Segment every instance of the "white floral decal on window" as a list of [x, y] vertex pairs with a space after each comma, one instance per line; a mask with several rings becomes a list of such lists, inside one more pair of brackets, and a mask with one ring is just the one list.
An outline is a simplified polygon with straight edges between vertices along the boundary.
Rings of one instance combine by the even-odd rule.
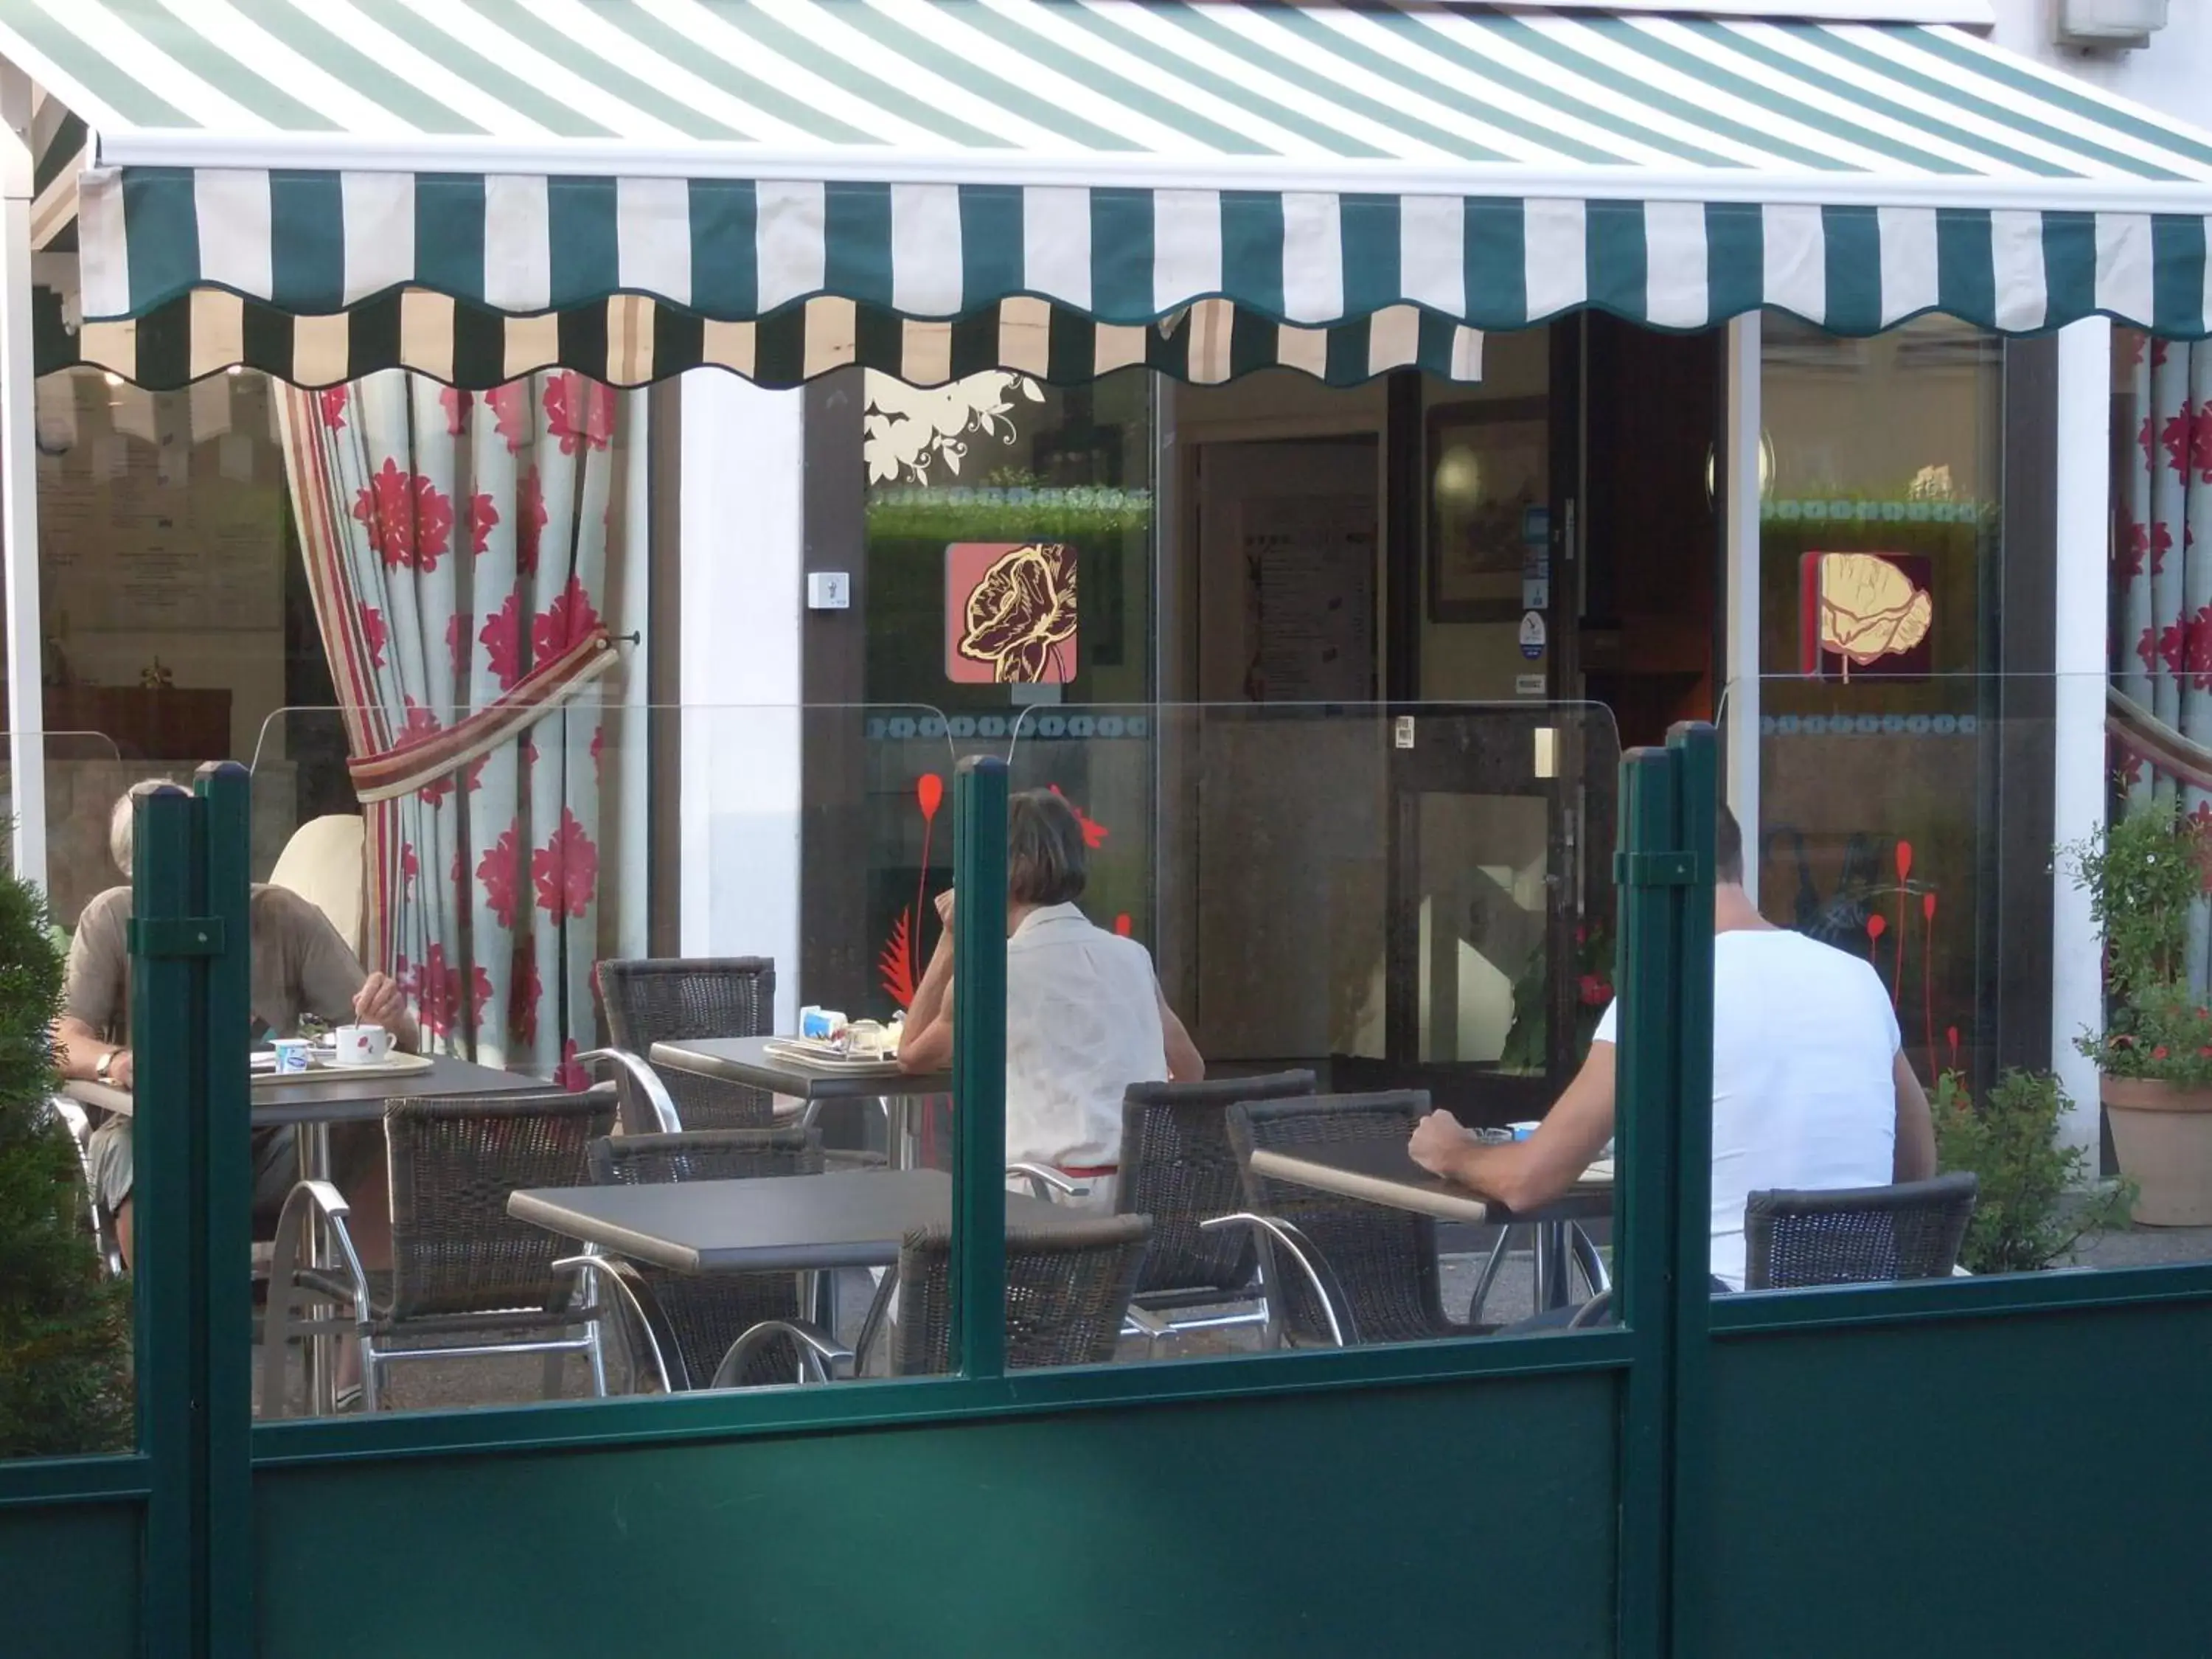
[[957, 477], [977, 434], [1010, 446], [1018, 434], [1011, 416], [1016, 399], [1042, 404], [1043, 393], [1036, 383], [1022, 374], [993, 370], [933, 388], [915, 387], [888, 374], [871, 371], [866, 377], [864, 452], [871, 484], [906, 481], [928, 484], [937, 469]]

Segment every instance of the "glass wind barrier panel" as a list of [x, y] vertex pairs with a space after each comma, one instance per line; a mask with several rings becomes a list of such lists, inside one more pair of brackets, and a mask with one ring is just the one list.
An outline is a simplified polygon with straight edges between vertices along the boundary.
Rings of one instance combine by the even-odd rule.
[[[1269, 1347], [1425, 1340], [1567, 1321], [1610, 1271], [1607, 1133], [1587, 1148], [1594, 1180], [1544, 1198], [1532, 1224], [1498, 1225], [1497, 1193], [1431, 1177], [1411, 1161], [1413, 1129], [1431, 1106], [1451, 1112], [1461, 1129], [1436, 1145], [1470, 1177], [1511, 1178], [1528, 1156], [1511, 1139], [1542, 1121], [1580, 1063], [1613, 989], [1611, 853], [1620, 755], [1609, 714], [1590, 706], [1235, 705], [1033, 708], [1022, 716], [1009, 754], [1012, 792], [1007, 1158], [1063, 1206], [1149, 1218], [1137, 1292], [1118, 1342], [1091, 1345], [1091, 1358], [1192, 1358]], [[1080, 1358], [1039, 1332], [1038, 1360]]]
[[[934, 899], [950, 885], [955, 744], [943, 714], [922, 706], [650, 708], [587, 691], [519, 729], [444, 717], [430, 738], [363, 763], [353, 757], [386, 723], [356, 709], [289, 709], [264, 727], [254, 763], [257, 873], [283, 896], [256, 896], [257, 998], [270, 1038], [330, 1030], [340, 1046], [309, 1049], [307, 1077], [257, 1080], [257, 1128], [282, 1170], [256, 1220], [258, 1268], [280, 1287], [293, 1255], [308, 1264], [291, 1322], [255, 1384], [264, 1417], [360, 1408], [420, 1410], [706, 1388], [744, 1332], [771, 1320], [809, 1327], [761, 1338], [736, 1368], [747, 1384], [793, 1381], [814, 1355], [821, 1375], [939, 1370], [922, 1347], [902, 1358], [890, 1320], [901, 1241], [908, 1230], [948, 1223], [952, 1118], [943, 1075], [906, 1076], [866, 1056], [800, 1050], [803, 1009], [830, 1010], [873, 1040], [920, 994], [945, 930]], [[726, 1237], [714, 1228], [748, 1205], [686, 1189], [708, 1181], [817, 1176], [787, 1231]], [[501, 1293], [547, 1312], [536, 1322], [473, 1321], [455, 1264], [521, 1242], [535, 1277]], [[356, 992], [390, 984], [390, 1000], [370, 1011], [398, 1041], [374, 1085], [343, 1072]], [[288, 1180], [303, 1166], [328, 1174], [349, 1206], [343, 1230], [305, 1212], [295, 1240], [282, 1224]], [[379, 1299], [390, 1269], [389, 1333], [370, 1333], [373, 1368], [352, 1354], [349, 1243]], [[292, 983], [298, 952], [275, 933], [319, 936], [344, 975]], [[659, 1241], [647, 1250], [603, 1255], [610, 1206]], [[543, 1118], [527, 1158], [495, 1123], [519, 1112]], [[512, 1188], [539, 1191], [536, 1206], [506, 1204]], [[723, 1270], [766, 1251], [763, 1272]], [[331, 1109], [341, 1093], [363, 1096], [361, 1110]], [[440, 1358], [449, 1346], [512, 1350]], [[354, 1382], [377, 1385], [356, 1408]]]
[[[125, 1121], [111, 1111], [90, 1075], [106, 1046], [100, 1040], [125, 1018], [119, 1006], [79, 1038], [62, 1030], [60, 1075], [10, 1078], [0, 1090], [0, 1253], [14, 1283], [0, 1326], [0, 1459], [128, 1450], [133, 1443], [131, 1297], [117, 1261], [116, 1203], [130, 1188]], [[33, 964], [59, 999], [79, 917], [100, 892], [124, 879], [111, 862], [109, 807], [129, 775], [115, 740], [98, 731], [47, 731], [43, 737], [49, 899], [43, 916], [23, 890], [8, 912], [15, 935], [0, 945], [3, 959]], [[9, 1034], [20, 1052], [34, 1052], [47, 1017], [34, 1006], [11, 999], [11, 1017], [29, 1024]], [[0, 818], [11, 819], [21, 809], [9, 752], [0, 733]]]
[[[1756, 813], [1746, 809], [1747, 873], [1765, 921], [1848, 957], [1799, 956], [1790, 1014], [1774, 1011], [1789, 982], [1778, 968], [1741, 977], [1759, 945], [1719, 940], [1715, 1121], [1717, 1252], [1724, 1220], [1741, 1230], [1752, 1285], [2140, 1265], [2212, 1256], [2212, 1185], [2160, 1132], [2188, 1125], [2185, 1113], [2138, 1109], [2139, 1097], [2166, 1106], [2198, 1074], [2212, 1082], [2205, 864], [2196, 836], [2203, 750], [2181, 735], [2179, 711], [2111, 698], [2103, 676], [1916, 675], [1855, 659], [1848, 681], [1829, 653], [1821, 672], [1731, 686], [1723, 739], [1737, 756], [1756, 755]], [[1885, 1194], [1872, 1255], [1828, 1241], [1814, 1218], [1736, 1211], [1756, 1189], [1879, 1187], [1926, 1175], [1973, 1177], [1974, 1194]], [[1753, 1063], [1767, 1068], [1759, 1112], [1787, 1096], [1802, 1120], [1754, 1124], [1730, 1081]], [[1888, 1054], [1900, 1052], [1931, 1109], [1925, 1131], [1888, 1076]], [[2155, 966], [2124, 983], [2130, 939], [2164, 934]], [[2109, 904], [2119, 950], [2108, 953], [2100, 916]], [[1796, 1066], [1814, 1080], [1801, 1090], [1773, 1085]], [[2164, 870], [2163, 901], [2141, 902]]]

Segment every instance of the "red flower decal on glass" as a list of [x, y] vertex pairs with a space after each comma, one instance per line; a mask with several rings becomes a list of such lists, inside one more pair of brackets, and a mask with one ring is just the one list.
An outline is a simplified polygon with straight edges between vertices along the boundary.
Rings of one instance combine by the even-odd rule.
[[447, 386], [441, 389], [440, 399], [446, 413], [449, 435], [459, 436], [465, 431], [473, 398], [469, 392], [453, 386]]
[[549, 434], [557, 440], [563, 455], [574, 455], [581, 448], [605, 449], [613, 436], [614, 404], [611, 389], [574, 371], [564, 371], [552, 380], [543, 393]]
[[532, 438], [527, 387], [520, 382], [512, 382], [489, 391], [484, 397], [495, 413], [496, 431], [506, 441], [511, 453], [519, 453]]
[[605, 744], [605, 729], [603, 725], [595, 728], [589, 746], [589, 753], [594, 767], [595, 782], [603, 781], [603, 757]]
[[572, 811], [564, 806], [559, 825], [544, 845], [532, 854], [532, 874], [538, 905], [556, 916], [564, 914], [579, 920], [586, 915], [595, 893], [598, 872], [598, 848]]
[[[1106, 827], [1090, 817], [1081, 808], [1069, 801], [1068, 805], [1078, 823], [1088, 849], [1095, 851], [1100, 848], [1111, 833]], [[1066, 799], [1057, 784], [1049, 786], [1051, 793]]]
[[2142, 664], [2145, 673], [2154, 672], [2158, 648], [2154, 629], [2145, 628], [2136, 646], [2136, 653]]
[[2120, 367], [2131, 369], [2142, 365], [2144, 360], [2147, 337], [2141, 331], [2134, 329], [2122, 329], [2115, 332], [2116, 349]]
[[548, 610], [534, 619], [532, 629], [533, 659], [539, 662], [547, 661], [587, 638], [601, 623], [580, 580], [571, 576], [562, 592], [556, 598]]
[[481, 788], [483, 773], [489, 757], [489, 753], [478, 757], [463, 768], [461, 775], [464, 792], [473, 793]]
[[471, 496], [469, 529], [471, 554], [479, 556], [486, 551], [489, 532], [501, 521], [489, 494], [479, 493]]
[[401, 471], [395, 459], [388, 457], [368, 486], [358, 491], [351, 515], [369, 529], [372, 543], [387, 566], [434, 570], [439, 559], [447, 552], [453, 521], [452, 502], [428, 477]]
[[537, 1037], [538, 1006], [543, 994], [533, 945], [528, 938], [521, 938], [515, 941], [509, 998], [508, 1030], [511, 1037], [522, 1047], [534, 1046]]
[[2143, 455], [2146, 465], [2155, 464], [2155, 441], [2153, 417], [2146, 413], [2139, 427], [2136, 436], [2136, 446]]
[[550, 520], [538, 470], [533, 465], [522, 474], [517, 484], [516, 557], [518, 572], [524, 574], [534, 574], [538, 569], [542, 533]]
[[320, 417], [326, 428], [334, 430], [343, 428], [346, 423], [344, 415], [348, 399], [348, 387], [342, 384], [324, 389], [318, 395], [318, 406]]
[[502, 928], [511, 929], [514, 927], [520, 902], [520, 825], [511, 825], [484, 854], [476, 872], [485, 901]]
[[360, 621], [363, 641], [368, 651], [372, 665], [380, 669], [385, 665], [384, 650], [389, 638], [382, 613], [376, 608], [363, 603], [359, 605]]
[[1578, 997], [1582, 1005], [1588, 1007], [1602, 1007], [1612, 999], [1613, 987], [1604, 976], [1595, 974], [1585, 974], [1579, 978]]
[[511, 690], [525, 674], [527, 666], [523, 659], [522, 611], [519, 594], [510, 593], [499, 610], [487, 618], [477, 637], [487, 648], [489, 666], [502, 690]]
[[459, 679], [465, 679], [469, 670], [472, 643], [471, 635], [473, 618], [466, 613], [456, 612], [450, 617], [447, 630], [447, 640], [454, 674]]
[[410, 886], [420, 874], [420, 864], [416, 850], [411, 842], [403, 842], [400, 865], [404, 886]]

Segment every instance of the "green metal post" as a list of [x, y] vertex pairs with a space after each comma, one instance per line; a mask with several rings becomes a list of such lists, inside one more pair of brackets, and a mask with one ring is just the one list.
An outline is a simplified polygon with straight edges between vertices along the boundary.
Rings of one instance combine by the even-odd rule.
[[248, 1036], [252, 1026], [249, 884], [251, 780], [247, 769], [234, 762], [201, 767], [195, 781], [202, 815], [203, 914], [222, 924], [223, 949], [204, 961], [206, 1024], [203, 1041], [205, 1200], [202, 1262], [207, 1349], [202, 1379], [206, 1457], [204, 1500], [207, 1653], [218, 1656], [251, 1653], [253, 1637], [253, 1582], [251, 1371], [252, 1314], [250, 1266], [252, 1180]]
[[1718, 803], [1717, 733], [1712, 725], [1680, 723], [1668, 732], [1668, 750], [1676, 770], [1675, 843], [1695, 861], [1688, 884], [1671, 888], [1680, 910], [1670, 973], [1675, 995], [1676, 1074], [1674, 1120], [1675, 1233], [1668, 1457], [1671, 1483], [1668, 1532], [1670, 1553], [1668, 1613], [1674, 1656], [1697, 1654], [1705, 1556], [1702, 1497], [1708, 1465], [1711, 1317], [1711, 1248], [1715, 865]]
[[143, 1536], [143, 1650], [155, 1659], [193, 1659], [204, 1628], [204, 1516], [200, 1504], [205, 1449], [198, 1395], [204, 1359], [202, 1285], [204, 1256], [196, 1236], [202, 1195], [195, 1190], [202, 1168], [198, 1133], [204, 1116], [202, 1055], [205, 1017], [198, 963], [179, 946], [202, 932], [199, 805], [179, 788], [142, 796], [135, 808], [131, 951], [131, 1040], [134, 1062], [133, 1189], [136, 1374], [141, 1446], [148, 1457], [150, 1490]]
[[1633, 1357], [1623, 1386], [1616, 1648], [1625, 1659], [1660, 1659], [1668, 1627], [1673, 1258], [1677, 1230], [1675, 1147], [1670, 1123], [1677, 1062], [1677, 986], [1673, 974], [1680, 911], [1668, 883], [1678, 872], [1674, 855], [1679, 762], [1672, 754], [1637, 748], [1621, 759], [1620, 848], [1615, 872], [1620, 916], [1617, 979], [1620, 996], [1616, 1068], [1616, 1283], [1619, 1310], [1633, 1341]]
[[999, 1377], [1005, 1370], [1005, 1109], [1007, 768], [998, 757], [977, 756], [959, 762], [954, 781], [954, 1018], [955, 1182], [952, 1251], [952, 1351], [963, 1376]]

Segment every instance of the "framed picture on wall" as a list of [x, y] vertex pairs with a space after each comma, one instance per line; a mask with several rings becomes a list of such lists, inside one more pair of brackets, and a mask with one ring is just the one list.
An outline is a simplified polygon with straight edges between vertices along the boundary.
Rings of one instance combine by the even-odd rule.
[[1453, 623], [1516, 621], [1524, 611], [1524, 580], [1549, 582], [1549, 401], [1539, 397], [1455, 403], [1430, 410], [1426, 427], [1428, 611], [1432, 621]]

